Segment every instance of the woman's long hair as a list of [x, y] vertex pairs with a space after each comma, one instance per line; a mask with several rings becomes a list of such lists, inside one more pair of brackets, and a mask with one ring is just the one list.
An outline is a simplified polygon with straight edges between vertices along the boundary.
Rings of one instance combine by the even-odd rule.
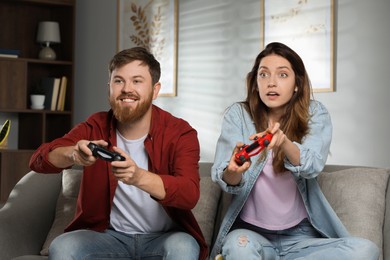
[[[311, 90], [311, 84], [303, 62], [299, 55], [289, 47], [281, 43], [274, 42], [267, 45], [265, 49], [258, 54], [252, 69], [247, 75], [246, 79], [247, 89], [247, 99], [243, 102], [245, 109], [249, 112], [254, 122], [257, 133], [264, 131], [268, 128], [268, 107], [262, 101], [259, 96], [257, 80], [259, 64], [264, 57], [273, 54], [283, 57], [289, 61], [295, 74], [295, 83], [297, 90], [293, 95], [286, 108], [285, 113], [280, 120], [280, 128], [290, 140], [300, 143], [309, 130], [308, 124], [309, 118], [309, 109]], [[277, 173], [285, 171], [284, 163], [285, 154], [280, 150], [274, 150], [273, 166]]]

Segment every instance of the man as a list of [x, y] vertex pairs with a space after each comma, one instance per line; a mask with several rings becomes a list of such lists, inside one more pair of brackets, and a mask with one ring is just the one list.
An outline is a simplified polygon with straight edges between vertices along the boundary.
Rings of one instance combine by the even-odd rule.
[[[40, 146], [29, 161], [31, 169], [42, 173], [59, 172], [63, 169], [78, 165], [84, 166], [84, 170], [75, 218], [64, 231], [69, 231], [55, 239], [49, 249], [49, 259], [107, 259], [111, 258], [132, 259], [205, 259], [208, 251], [203, 235], [191, 211], [200, 197], [198, 163], [200, 156], [200, 149], [196, 131], [185, 121], [174, 116], [152, 104], [153, 100], [157, 98], [160, 88], [160, 63], [144, 48], [136, 47], [118, 52], [109, 63], [109, 99], [111, 111], [95, 113], [84, 122], [79, 124], [63, 137]], [[90, 142], [120, 154], [124, 157], [124, 161], [108, 161], [95, 157], [88, 146]]]

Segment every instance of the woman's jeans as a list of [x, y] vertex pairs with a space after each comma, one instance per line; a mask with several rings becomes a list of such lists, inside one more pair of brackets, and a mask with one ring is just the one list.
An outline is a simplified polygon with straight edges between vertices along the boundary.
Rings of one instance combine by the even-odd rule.
[[72, 259], [82, 260], [93, 259], [97, 259], [101, 260], [106, 259], [143, 259], [147, 260], [164, 259], [176, 260], [191, 259], [198, 260], [199, 256], [199, 246], [196, 240], [190, 235], [184, 232], [172, 232], [153, 234], [135, 234], [131, 235], [118, 232], [111, 230], [107, 230], [104, 232], [97, 232], [89, 230], [80, 230], [66, 233], [65, 233], [55, 239], [50, 246], [49, 251], [49, 259], [57, 260]]
[[222, 253], [224, 260], [231, 260], [242, 259], [249, 260], [253, 259], [258, 260], [276, 260], [281, 259], [286, 260], [290, 259], [337, 260], [347, 260], [351, 259], [356, 260], [377, 260], [379, 256], [379, 251], [376, 245], [371, 241], [361, 238], [353, 237], [337, 238], [323, 238], [311, 225], [306, 218], [301, 223], [294, 227], [289, 229], [278, 231], [271, 231], [256, 227], [246, 223], [240, 223], [234, 230], [229, 233], [224, 242], [222, 249]]

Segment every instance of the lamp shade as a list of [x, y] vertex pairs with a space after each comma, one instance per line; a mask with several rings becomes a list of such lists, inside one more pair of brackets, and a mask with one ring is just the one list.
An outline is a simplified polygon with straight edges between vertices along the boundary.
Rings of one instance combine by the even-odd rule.
[[37, 42], [46, 43], [59, 43], [61, 42], [60, 35], [59, 23], [58, 22], [48, 21], [43, 21], [39, 23], [38, 28], [37, 38]]

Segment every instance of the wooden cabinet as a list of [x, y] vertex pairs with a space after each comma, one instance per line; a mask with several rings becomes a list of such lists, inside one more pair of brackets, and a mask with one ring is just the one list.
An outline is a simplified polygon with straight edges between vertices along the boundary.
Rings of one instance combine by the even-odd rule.
[[[19, 58], [8, 58], [0, 57], [0, 113], [4, 118], [8, 114], [18, 115], [18, 129], [13, 129], [11, 124], [11, 131], [18, 131], [17, 149], [0, 149], [0, 177], [1, 197], [2, 201], [8, 197], [8, 193], [16, 183], [28, 170], [28, 160], [32, 153], [41, 143], [50, 141], [63, 135], [71, 129], [73, 117], [74, 67], [75, 20], [75, 0], [0, 0], [0, 23], [1, 27], [0, 40], [0, 49], [15, 49], [20, 50]], [[65, 101], [65, 111], [53, 111], [49, 109], [39, 110], [30, 109], [30, 100], [29, 96], [33, 87], [44, 77], [60, 77], [66, 76], [68, 80]], [[51, 61], [38, 59], [38, 55], [42, 45], [36, 42], [37, 27], [40, 21], [55, 21], [59, 23], [60, 29], [61, 43], [50, 46], [56, 51], [56, 60]]]
[[[0, 184], [0, 205], [6, 201], [12, 189], [15, 185], [26, 173], [30, 171], [28, 165], [29, 159], [33, 153], [33, 150], [9, 150], [0, 152], [0, 169], [1, 173]], [[14, 170], [17, 167], [18, 171]]]

